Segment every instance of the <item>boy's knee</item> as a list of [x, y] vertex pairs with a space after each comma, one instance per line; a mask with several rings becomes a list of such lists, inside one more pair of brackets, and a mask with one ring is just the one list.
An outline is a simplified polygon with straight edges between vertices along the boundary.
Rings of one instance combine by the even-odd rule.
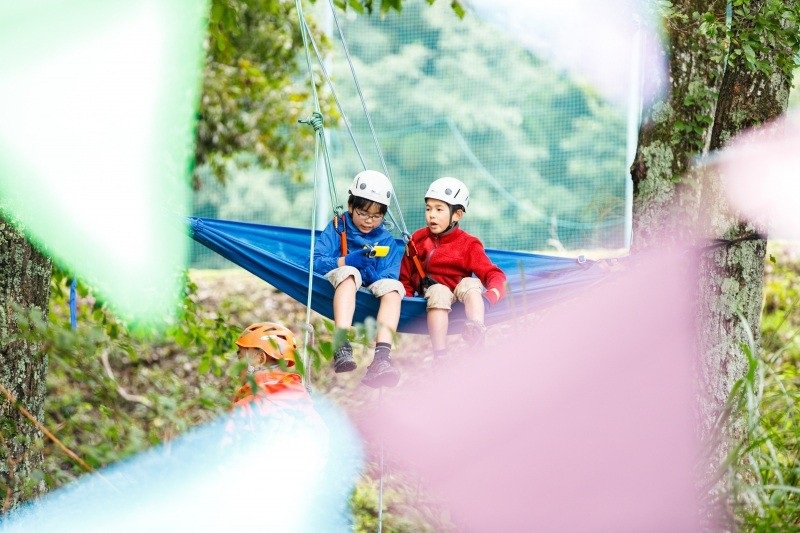
[[439, 309], [450, 310], [453, 302], [453, 294], [445, 285], [439, 284], [434, 284], [427, 289], [425, 293], [425, 297], [427, 301], [426, 309]]
[[483, 290], [483, 286], [478, 278], [471, 277], [462, 279], [456, 287], [454, 292], [455, 294], [455, 298], [462, 302], [472, 298], [480, 298]]
[[385, 295], [389, 299], [396, 299], [400, 302], [405, 294], [405, 288], [398, 280], [390, 279], [381, 279], [369, 286], [369, 289], [376, 298], [383, 298]]
[[349, 284], [356, 289], [360, 288], [362, 283], [360, 272], [355, 268], [348, 266], [343, 266], [335, 269], [326, 274], [326, 277], [337, 290], [342, 284]]

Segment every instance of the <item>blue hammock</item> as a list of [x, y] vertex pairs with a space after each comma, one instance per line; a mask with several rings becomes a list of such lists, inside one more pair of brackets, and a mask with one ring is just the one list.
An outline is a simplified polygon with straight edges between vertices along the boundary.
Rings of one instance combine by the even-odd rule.
[[[191, 236], [195, 240], [303, 304], [308, 302], [308, 274], [311, 244], [310, 230], [305, 229], [196, 217], [189, 217]], [[498, 304], [486, 309], [486, 325], [509, 320], [553, 304], [574, 295], [608, 276], [608, 271], [600, 267], [599, 262], [521, 252], [487, 249], [487, 253], [494, 263], [506, 273], [508, 281], [508, 296]], [[399, 332], [426, 333], [425, 300], [419, 297], [407, 297], [402, 301]], [[325, 317], [332, 318], [334, 289], [323, 275], [314, 274], [311, 303], [312, 309]], [[376, 317], [379, 301], [363, 288], [358, 292], [354, 322], [364, 322], [367, 317]], [[450, 333], [459, 332], [464, 320], [463, 305], [457, 304], [450, 315]]]

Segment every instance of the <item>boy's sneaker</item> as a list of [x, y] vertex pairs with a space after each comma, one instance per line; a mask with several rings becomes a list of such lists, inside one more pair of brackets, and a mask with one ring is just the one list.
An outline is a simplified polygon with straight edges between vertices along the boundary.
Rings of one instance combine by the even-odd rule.
[[357, 365], [354, 359], [352, 348], [349, 342], [345, 341], [337, 350], [334, 356], [334, 367], [335, 373], [349, 372], [355, 369]]
[[464, 326], [462, 333], [462, 337], [470, 347], [483, 347], [485, 339], [486, 327], [483, 323], [470, 320], [466, 320]]
[[369, 366], [366, 373], [362, 379], [362, 383], [372, 388], [389, 387], [395, 387], [399, 381], [400, 376], [400, 372], [391, 365], [390, 359], [379, 358], [374, 360]]

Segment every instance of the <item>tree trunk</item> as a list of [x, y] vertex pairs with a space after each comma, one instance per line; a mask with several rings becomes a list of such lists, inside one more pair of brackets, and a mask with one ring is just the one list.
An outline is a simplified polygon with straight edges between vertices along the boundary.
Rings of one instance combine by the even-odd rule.
[[[11, 393], [16, 401], [40, 421], [43, 419], [46, 384], [47, 360], [39, 345], [19, 337], [15, 308], [35, 314], [43, 319], [47, 319], [50, 281], [53, 269], [50, 260], [37, 251], [6, 219], [0, 216], [0, 384]], [[46, 488], [41, 476], [37, 474], [43, 459], [39, 442], [43, 435], [3, 393], [0, 397], [0, 495], [2, 499], [2, 514], [6, 513], [20, 502], [43, 494]]]
[[[752, 0], [733, 10], [731, 50], [722, 50], [726, 2], [705, 3], [686, 0], [673, 3], [677, 16], [668, 27], [672, 53], [670, 68], [671, 92], [666, 101], [655, 104], [641, 130], [636, 160], [631, 170], [635, 185], [634, 210], [634, 248], [647, 247], [666, 226], [674, 230], [671, 236], [679, 241], [687, 235], [668, 223], [675, 221], [709, 238], [719, 239], [720, 245], [712, 247], [710, 239], [700, 243], [697, 332], [700, 408], [698, 433], [708, 443], [711, 460], [705, 467], [708, 480], [721, 465], [728, 448], [711, 433], [714, 422], [723, 409], [734, 383], [744, 376], [748, 363], [741, 344], [750, 344], [748, 330], [752, 330], [759, 351], [763, 274], [766, 242], [755, 229], [729, 210], [718, 176], [692, 165], [694, 156], [723, 147], [728, 140], [745, 129], [779, 116], [786, 110], [791, 79], [791, 69], [780, 68], [796, 51], [789, 44], [764, 28], [766, 0]], [[724, 481], [709, 490], [708, 509], [728, 523], [708, 527], [733, 527], [728, 485]], [[774, 42], [772, 47], [752, 46], [761, 52], [755, 57], [773, 68], [767, 74], [748, 65], [739, 53], [745, 44]], [[701, 18], [692, 14], [710, 12], [717, 25], [700, 25]], [[796, 10], [799, 0], [784, 3], [787, 9]], [[724, 429], [736, 432], [735, 422]]]
[[725, 21], [727, 0], [679, 0], [673, 3], [676, 13], [689, 19], [685, 21], [675, 17], [667, 20], [671, 52], [668, 93], [664, 99], [653, 104], [645, 113], [640, 130], [636, 155], [631, 171], [634, 187], [633, 227], [634, 231], [633, 249], [646, 248], [662, 238], [664, 228], [668, 220], [692, 220], [696, 215], [697, 191], [687, 185], [686, 174], [690, 170], [692, 157], [706, 148], [710, 136], [718, 91], [724, 67], [719, 58], [722, 38], [720, 34], [704, 35], [699, 31], [701, 21], [692, 18], [692, 13], [708, 11], [723, 26]]
[[[748, 329], [754, 336], [753, 355], [758, 358], [761, 350], [760, 325], [766, 241], [762, 231], [740, 218], [729, 208], [716, 173], [708, 172], [701, 183], [703, 217], [723, 244], [714, 247], [702, 255], [700, 297], [701, 305], [699, 343], [703, 356], [701, 369], [704, 397], [701, 405], [704, 436], [710, 434], [713, 418], [722, 410], [734, 383], [745, 375], [749, 363], [741, 345], [748, 344]], [[756, 59], [771, 67], [767, 72], [748, 66], [742, 57], [730, 57], [722, 82], [710, 145], [711, 150], [723, 149], [728, 141], [745, 130], [771, 121], [786, 112], [792, 80], [791, 68], [780, 67], [798, 51], [778, 38], [756, 55]], [[766, 0], [758, 0], [745, 4], [746, 11], [733, 10], [732, 31], [743, 42], [767, 42], [764, 27], [765, 21], [780, 25], [780, 12], [770, 16], [765, 10]], [[724, 481], [712, 490], [718, 512], [727, 512], [733, 502], [726, 501], [729, 489]], [[713, 463], [721, 462], [728, 450], [723, 439], [712, 456]], [[738, 421], [732, 421], [725, 429], [728, 437], [741, 438]], [[784, 9], [796, 12], [800, 1], [784, 2]]]

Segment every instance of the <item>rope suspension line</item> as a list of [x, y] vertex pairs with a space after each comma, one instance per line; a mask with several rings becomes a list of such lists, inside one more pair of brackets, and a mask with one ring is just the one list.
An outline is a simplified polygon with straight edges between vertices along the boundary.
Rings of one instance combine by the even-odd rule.
[[[320, 142], [322, 131], [320, 107], [307, 44], [306, 28], [302, 9], [301, 0], [296, 0], [296, 7], [300, 23], [303, 42], [315, 109], [313, 119], [319, 117], [319, 121], [312, 122], [315, 132], [315, 143], [314, 202], [311, 215], [310, 234], [311, 241], [309, 259], [306, 310], [306, 318], [304, 338], [303, 359], [304, 373], [303, 380], [310, 389], [310, 366], [308, 359], [308, 347], [312, 329], [311, 324], [311, 302], [313, 291], [313, 260], [315, 245], [315, 232], [317, 188], [317, 164], [321, 144], [325, 153], [327, 171], [329, 183], [333, 183], [333, 177], [331, 172], [324, 141]], [[329, 188], [334, 206], [338, 205], [334, 186]]]
[[[361, 161], [362, 168], [367, 169], [365, 162], [349, 123], [324, 64], [323, 60], [304, 17], [301, 0], [295, 0], [298, 14], [315, 108], [311, 118], [304, 122], [313, 126], [316, 134], [315, 138], [314, 209], [312, 210], [311, 251], [309, 259], [309, 273], [307, 307], [307, 322], [310, 327], [310, 320], [313, 274], [313, 260], [315, 241], [314, 222], [316, 218], [317, 170], [320, 144], [322, 149], [331, 196], [335, 207], [335, 217], [341, 216], [343, 209], [336, 198], [335, 187], [329, 153], [324, 134], [324, 124], [310, 59], [309, 42], [314, 50], [326, 83], [329, 87]], [[344, 36], [335, 13], [333, 3], [329, 0], [329, 8], [335, 22], [362, 106], [384, 173], [388, 176], [388, 169], [382, 152], [352, 63]], [[382, 532], [384, 466], [383, 439], [381, 438], [380, 446], [378, 516], [378, 533]], [[410, 235], [406, 227], [396, 195], [391, 195], [400, 221], [400, 226], [405, 242], [410, 242]], [[398, 226], [390, 209], [388, 213], [391, 222]], [[379, 389], [379, 404], [382, 404], [382, 389]], [[307, 340], [311, 328], [309, 327], [306, 332]]]
[[340, 38], [345, 56], [352, 75], [353, 80], [364, 112], [365, 118], [369, 127], [378, 157], [379, 157], [383, 171], [388, 177], [388, 169], [374, 129], [370, 115], [355, 71], [346, 41], [337, 16], [335, 10], [332, 0], [328, 0], [329, 8]]
[[304, 381], [310, 389], [310, 366], [308, 359], [308, 349], [309, 343], [313, 330], [311, 322], [313, 276], [314, 268], [313, 270], [314, 252], [316, 239], [315, 238], [314, 222], [316, 221], [317, 209], [317, 173], [316, 169], [318, 168], [317, 162], [320, 148], [319, 135], [317, 135], [315, 142], [315, 164], [313, 196], [313, 206], [311, 216], [311, 229], [310, 236], [311, 240], [310, 247], [308, 275], [308, 287], [306, 305], [306, 317], [304, 339], [303, 361], [304, 365]]
[[311, 32], [307, 25], [306, 21], [302, 20], [304, 34], [308, 39], [314, 51], [323, 76], [330, 91], [339, 110], [346, 128], [355, 148], [363, 169], [367, 169], [366, 163], [361, 150], [351, 126], [350, 122], [338, 96], [338, 94], [325, 66], [324, 61]]
[[[328, 0], [329, 6], [347, 61], [362, 107], [375, 147], [378, 156], [385, 175], [389, 176], [388, 168], [379, 143], [363, 93], [354, 68], [345, 37], [336, 14], [332, 0]], [[406, 243], [410, 241], [411, 236], [406, 226], [396, 195], [392, 195], [392, 201], [400, 221], [399, 227], [404, 239]], [[396, 223], [392, 217], [392, 221]]]
[[[331, 79], [313, 35], [301, 11], [297, 10], [301, 15], [300, 23], [308, 68], [311, 73], [311, 64], [309, 47], [313, 49], [326, 84], [329, 88], [360, 161], [363, 169], [367, 169], [365, 160], [348, 117], [341, 102]], [[370, 133], [384, 173], [389, 177], [389, 173], [372, 120], [348, 49], [347, 43], [332, 4], [330, 7], [338, 31], [353, 80]], [[391, 222], [400, 232], [406, 243], [411, 239], [397, 196], [393, 195], [391, 200], [393, 208], [388, 214]], [[314, 87], [313, 92], [315, 108], [319, 113], [319, 97]], [[327, 147], [323, 145], [329, 174], [331, 167]], [[333, 178], [329, 175], [329, 184], [332, 191], [334, 189]], [[334, 205], [339, 205], [338, 201], [333, 201]], [[296, 0], [297, 4], [301, 0]]]

